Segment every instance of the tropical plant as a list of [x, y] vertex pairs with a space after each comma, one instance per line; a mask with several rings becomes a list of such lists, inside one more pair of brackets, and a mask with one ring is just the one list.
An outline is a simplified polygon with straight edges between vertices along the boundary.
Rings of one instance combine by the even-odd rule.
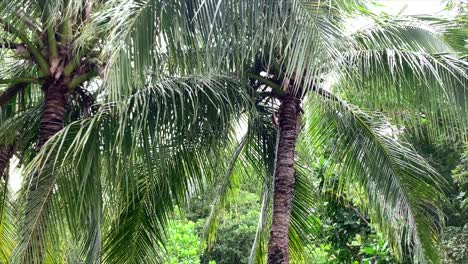
[[200, 264], [199, 254], [200, 256], [200, 242], [196, 233], [195, 232], [195, 223], [188, 221], [183, 221], [179, 220], [172, 222], [169, 226], [168, 230], [169, 234], [168, 237], [169, 239], [166, 244], [167, 254], [164, 258], [164, 264]]
[[459, 212], [459, 216], [461, 224], [466, 225], [468, 222], [466, 217], [468, 213], [468, 150], [465, 145], [465, 150], [461, 157], [460, 163], [456, 166], [452, 172], [452, 176], [456, 187], [456, 191], [458, 191], [457, 196], [455, 200], [455, 205]]
[[[216, 223], [217, 215], [231, 193], [229, 189], [242, 167], [254, 167], [263, 187], [259, 224], [250, 259], [263, 260], [271, 220], [268, 251], [268, 263], [288, 263], [291, 258], [304, 262], [302, 237], [310, 225], [309, 210], [314, 202], [308, 177], [311, 156], [328, 153], [331, 169], [338, 171], [338, 190], [357, 189], [366, 199], [364, 209], [389, 239], [396, 256], [411, 255], [414, 262], [438, 262], [437, 239], [443, 220], [439, 207], [443, 200], [444, 183], [430, 165], [408, 145], [398, 140], [398, 134], [385, 117], [371, 111], [380, 110], [393, 114], [388, 119], [400, 126], [416, 122], [423, 115], [427, 118], [431, 134], [466, 134], [466, 64], [456, 58], [451, 47], [417, 20], [381, 20], [367, 9], [366, 1], [273, 1], [269, 0], [145, 1], [2, 1], [0, 14], [8, 49], [4, 61], [14, 61], [2, 74], [2, 83], [9, 85], [3, 95], [15, 94], [16, 89], [25, 91], [27, 101], [13, 96], [7, 102], [28, 107], [10, 107], [0, 128], [0, 143], [20, 150], [27, 177], [19, 206], [24, 209], [23, 227], [13, 260], [26, 263], [65, 262], [76, 251], [76, 261], [119, 263], [158, 263], [159, 257], [155, 245], [164, 244], [164, 228], [171, 211], [197, 188], [216, 179], [217, 197], [207, 224], [207, 231]], [[69, 103], [70, 95], [81, 88], [98, 94], [94, 108], [67, 121], [66, 107], [87, 105], [81, 102]], [[371, 17], [374, 25], [352, 32], [345, 28], [350, 19], [357, 16]], [[456, 129], [448, 132], [438, 120], [448, 120]], [[238, 139], [239, 121], [247, 127], [243, 137]], [[364, 111], [342, 100], [341, 96], [370, 111]], [[90, 80], [97, 75], [100, 79], [94, 86]], [[18, 129], [26, 124], [39, 129]]]
[[[345, 192], [341, 192], [337, 190], [339, 186], [338, 182], [332, 180], [331, 184], [324, 184], [327, 178], [338, 179], [333, 171], [326, 168], [328, 163], [326, 159], [322, 157], [317, 163], [314, 169], [314, 175], [318, 176], [315, 180], [320, 182], [314, 185], [320, 195], [314, 208], [314, 214], [310, 217], [315, 217], [317, 224], [315, 229], [310, 230], [309, 242], [312, 246], [306, 262], [315, 263], [395, 263], [394, 259], [388, 243], [369, 221], [369, 217], [362, 213], [360, 208], [362, 199], [361, 195], [353, 189]], [[319, 261], [315, 261], [313, 256], [318, 256]]]
[[468, 262], [468, 249], [467, 245], [468, 239], [468, 224], [463, 227], [459, 227], [451, 226], [447, 228], [443, 241], [442, 254], [443, 263], [452, 264]]
[[[201, 160], [217, 152], [210, 146], [217, 140], [226, 136], [232, 125], [230, 120], [238, 113], [249, 109], [250, 102], [243, 89], [227, 75], [208, 74], [185, 54], [185, 48], [197, 48], [189, 36], [195, 32], [189, 28], [193, 15], [190, 2], [176, 1], [48, 1], [44, 0], [5, 1], [0, 2], [1, 45], [0, 88], [0, 137], [2, 178], [13, 148], [24, 167], [23, 187], [18, 198], [14, 200], [3, 180], [0, 231], [2, 259], [16, 263], [61, 263], [78, 262], [95, 263], [101, 260], [110, 263], [157, 263], [160, 259], [158, 247], [164, 242], [164, 228], [176, 204], [182, 204], [191, 188], [210, 178], [202, 172], [202, 166], [210, 166], [210, 161]], [[16, 225], [16, 218], [10, 217], [12, 205], [22, 215], [20, 227], [14, 230], [8, 227]], [[146, 116], [138, 115], [144, 111], [148, 111]], [[185, 32], [177, 32], [183, 27]]]
[[468, 55], [467, 36], [468, 17], [467, 13], [468, 9], [468, 2], [464, 1], [457, 1], [449, 0], [444, 2], [448, 3], [446, 9], [452, 12], [456, 12], [456, 16], [451, 19], [434, 19], [437, 25], [439, 23], [445, 24], [447, 23], [452, 25], [450, 27], [446, 27], [446, 30], [444, 30], [444, 39], [454, 47], [466, 61], [466, 56]]
[[[427, 119], [431, 135], [444, 134], [466, 138], [466, 63], [457, 59], [454, 50], [442, 40], [442, 35], [427, 27], [427, 23], [411, 19], [380, 19], [369, 12], [364, 1], [244, 1], [207, 1], [200, 9], [199, 16], [212, 22], [213, 26], [201, 32], [212, 39], [212, 54], [229, 62], [229, 69], [236, 69], [255, 90], [258, 111], [273, 116], [273, 123], [278, 126], [276, 157], [274, 164], [269, 163], [275, 151], [256, 157], [268, 157], [269, 169], [274, 168], [274, 178], [265, 178], [267, 189], [260, 219], [265, 221], [271, 201], [272, 207], [268, 254], [268, 263], [289, 263], [289, 246], [297, 245], [300, 224], [303, 217], [293, 210], [295, 201], [304, 213], [306, 194], [300, 192], [298, 168], [308, 166], [299, 164], [295, 153], [297, 143], [310, 155], [324, 151], [329, 152], [332, 167], [341, 172], [339, 179], [339, 190], [356, 188], [367, 195], [366, 207], [373, 220], [389, 237], [393, 251], [399, 256], [410, 255], [415, 262], [428, 261], [438, 262], [437, 239], [443, 220], [439, 207], [444, 199], [443, 190], [447, 186], [435, 170], [407, 144], [398, 140], [398, 130], [390, 125], [389, 120], [401, 127], [418, 122], [422, 115]], [[375, 24], [350, 33], [346, 26], [351, 18], [360, 15], [370, 15]], [[271, 135], [269, 139], [257, 139], [256, 143], [271, 145], [275, 140], [274, 132], [259, 132], [260, 122], [270, 122], [268, 117], [261, 121], [255, 120], [250, 128], [253, 135]], [[369, 110], [363, 111], [341, 99], [339, 95]], [[447, 126], [438, 122], [442, 119], [454, 124], [454, 130], [446, 131]], [[372, 111], [391, 113], [388, 119]], [[247, 160], [236, 151], [233, 157]], [[252, 148], [246, 147], [246, 155], [252, 155]], [[272, 150], [260, 145], [261, 151]], [[249, 145], [241, 141], [239, 148]], [[274, 191], [270, 190], [273, 181]]]

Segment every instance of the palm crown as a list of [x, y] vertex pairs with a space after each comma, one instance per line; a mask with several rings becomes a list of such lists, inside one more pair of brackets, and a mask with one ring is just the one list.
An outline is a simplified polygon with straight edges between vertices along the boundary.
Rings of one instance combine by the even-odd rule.
[[[288, 263], [290, 245], [293, 258], [301, 259], [301, 236], [309, 224], [308, 209], [313, 201], [307, 181], [308, 167], [305, 157], [327, 152], [340, 175], [337, 189], [357, 188], [363, 190], [369, 214], [392, 241], [395, 252], [409, 251], [416, 262], [426, 259], [437, 262], [436, 243], [443, 219], [439, 207], [443, 199], [444, 184], [433, 169], [407, 145], [388, 133], [389, 123], [383, 116], [364, 112], [343, 100], [341, 96], [367, 109], [379, 110], [401, 125], [414, 122], [423, 115], [433, 124], [441, 121], [455, 123], [459, 131], [446, 131], [434, 125], [431, 132], [463, 136], [466, 128], [466, 66], [437, 34], [414, 20], [380, 21], [369, 12], [364, 2], [332, 1], [326, 4], [313, 1], [172, 1], [2, 1], [1, 23], [4, 27], [1, 78], [4, 91], [0, 95], [1, 122], [0, 139], [2, 148], [14, 148], [24, 164], [26, 177], [20, 199], [13, 204], [23, 211], [22, 227], [15, 231], [12, 226], [11, 201], [3, 199], [2, 255], [17, 262], [37, 263], [43, 261], [56, 263], [77, 260], [94, 263], [99, 260], [111, 263], [159, 263], [157, 245], [164, 245], [164, 227], [175, 205], [183, 206], [186, 198], [194, 190], [215, 184], [220, 189], [209, 223], [214, 222], [239, 166], [253, 166], [264, 182], [263, 202], [257, 235], [251, 257], [263, 257], [270, 218], [272, 222], [268, 257], [270, 263]], [[344, 28], [350, 16], [371, 16], [375, 25], [351, 33]], [[247, 123], [247, 133], [238, 141], [239, 121]], [[60, 241], [73, 241], [76, 247], [62, 245]], [[14, 232], [19, 232], [21, 239], [15, 243]]]

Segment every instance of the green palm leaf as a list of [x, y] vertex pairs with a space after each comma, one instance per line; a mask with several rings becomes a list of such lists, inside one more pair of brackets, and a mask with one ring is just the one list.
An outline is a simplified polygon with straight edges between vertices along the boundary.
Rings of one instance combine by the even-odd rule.
[[[137, 263], [158, 260], [153, 248], [163, 245], [164, 228], [176, 205], [183, 205], [190, 190], [213, 178], [215, 174], [210, 174], [217, 151], [215, 146], [232, 128], [231, 124], [242, 111], [249, 111], [250, 101], [236, 81], [231, 78], [220, 76], [201, 77], [193, 76], [149, 84], [147, 89], [140, 89], [126, 101], [105, 104], [90, 117], [71, 123], [49, 141], [32, 161], [26, 167], [27, 172], [39, 172], [43, 192], [33, 195], [34, 207], [27, 212], [25, 222], [24, 237], [37, 231], [44, 239], [69, 232], [80, 247], [80, 258], [90, 261], [99, 257], [101, 239], [104, 245], [104, 260], [108, 262]], [[37, 244], [30, 240], [23, 240], [17, 255], [24, 255], [30, 244]], [[61, 230], [49, 229], [48, 233], [40, 233], [49, 225], [63, 226], [63, 218], [70, 222]], [[123, 238], [132, 241], [131, 252], [121, 250]], [[54, 195], [48, 211], [40, 210], [49, 200]], [[103, 233], [102, 224], [111, 225], [109, 233]], [[108, 211], [95, 203], [114, 207]], [[24, 193], [24, 197], [31, 197], [31, 193]], [[108, 221], [102, 222], [104, 216]]]
[[393, 245], [394, 250], [401, 255], [403, 251], [409, 252], [415, 262], [422, 262], [426, 257], [431, 261], [438, 263], [437, 244], [437, 238], [443, 224], [443, 216], [439, 208], [444, 200], [443, 190], [447, 185], [435, 170], [407, 144], [397, 140], [398, 132], [393, 131], [391, 126], [382, 117], [372, 118], [358, 109], [348, 105], [342, 101], [327, 101], [324, 105], [310, 104], [306, 111], [307, 116], [304, 137], [304, 145], [310, 152], [317, 151], [324, 151], [328, 152], [336, 170], [341, 172], [339, 183], [339, 190], [353, 189], [354, 183], [367, 192], [368, 207], [372, 220], [379, 225], [381, 229], [385, 231]]

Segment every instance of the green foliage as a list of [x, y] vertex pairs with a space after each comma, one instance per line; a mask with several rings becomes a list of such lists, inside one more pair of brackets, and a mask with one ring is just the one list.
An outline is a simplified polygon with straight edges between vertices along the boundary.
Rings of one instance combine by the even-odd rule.
[[322, 264], [320, 263], [382, 263], [395, 263], [394, 253], [391, 249], [388, 241], [381, 233], [377, 231], [376, 226], [369, 223], [369, 217], [364, 214], [364, 210], [359, 208], [362, 198], [360, 194], [352, 190], [339, 193], [336, 190], [337, 185], [324, 185], [324, 177], [336, 177], [336, 171], [326, 169], [324, 159], [321, 159], [315, 166], [315, 174], [318, 175], [317, 192], [322, 194], [320, 200], [312, 210], [319, 228], [315, 230], [310, 230], [309, 239], [309, 245], [304, 263]]
[[463, 227], [449, 227], [445, 230], [445, 234], [442, 243], [442, 259], [444, 264], [453, 264], [468, 263], [468, 223]]
[[254, 240], [258, 219], [259, 200], [257, 195], [243, 191], [240, 191], [235, 203], [232, 207], [228, 207], [226, 212], [218, 219], [216, 235], [215, 241], [212, 246], [208, 248], [201, 257], [201, 262], [206, 264], [210, 260], [215, 260], [217, 264], [244, 263], [248, 263], [249, 255]]
[[[445, 194], [449, 199], [449, 203], [444, 204], [443, 210], [446, 216], [448, 226], [453, 226], [462, 227], [467, 222], [468, 214], [466, 203], [468, 188], [467, 180], [468, 158], [468, 152], [465, 145], [465, 152], [463, 145], [464, 143], [462, 139], [455, 140], [440, 136], [433, 138], [429, 135], [426, 124], [422, 123], [414, 127], [406, 127], [402, 136], [411, 142], [420, 155], [422, 155], [445, 179], [449, 183], [450, 187], [445, 190]], [[455, 129], [453, 126], [449, 129]]]
[[[259, 199], [257, 195], [244, 190], [237, 190], [233, 199], [222, 211], [216, 220], [216, 231], [214, 241], [208, 246], [200, 257], [201, 263], [205, 264], [214, 261], [218, 264], [243, 263], [248, 263], [249, 254], [254, 240], [258, 219]], [[191, 200], [191, 207], [187, 214], [190, 219], [196, 221], [196, 229], [201, 238], [203, 237], [207, 218], [210, 213], [210, 204], [205, 203], [210, 198], [194, 196]]]
[[312, 104], [310, 108], [306, 108], [307, 121], [304, 135], [305, 147], [309, 153], [316, 153], [321, 150], [329, 157], [330, 162], [329, 169], [335, 173], [337, 177], [325, 177], [325, 183], [334, 187], [335, 191], [339, 194], [344, 191], [358, 191], [363, 202], [359, 204], [372, 220], [387, 237], [393, 250], [398, 256], [403, 257], [405, 251], [409, 251], [415, 262], [423, 259], [425, 255], [437, 262], [437, 239], [443, 219], [442, 212], [438, 206], [444, 202], [444, 195], [442, 191], [445, 187], [445, 183], [434, 169], [407, 143], [394, 137], [394, 132], [385, 117], [376, 113], [369, 114], [336, 98], [333, 102], [325, 103], [339, 103], [341, 107], [333, 110], [329, 107], [322, 106], [316, 107]]
[[460, 218], [465, 220], [466, 224], [468, 221], [468, 147], [462, 155], [460, 162], [457, 166], [452, 172], [452, 175], [454, 182], [455, 187], [458, 193], [455, 199], [455, 203], [456, 203], [460, 213]]
[[332, 263], [335, 259], [331, 252], [331, 245], [329, 244], [320, 244], [317, 246], [309, 246], [307, 249], [305, 258], [308, 263], [313, 264], [327, 264]]
[[[454, 139], [445, 137], [441, 135], [432, 138], [428, 133], [425, 121], [422, 119], [420, 124], [414, 127], [406, 127], [403, 136], [409, 140], [423, 157], [450, 183], [450, 187], [445, 192], [449, 199], [450, 203], [445, 204], [443, 208], [446, 218], [446, 222], [447, 226], [444, 230], [443, 236], [441, 241], [442, 263], [455, 264], [468, 262], [468, 223], [468, 209], [467, 205], [468, 181], [468, 151], [462, 139]], [[450, 130], [457, 129], [451, 125]]]
[[[373, 234], [368, 235], [364, 240], [358, 233], [355, 238], [350, 240], [350, 245], [343, 248], [338, 246], [334, 246], [330, 243], [326, 243], [326, 241], [315, 246], [309, 246], [306, 253], [305, 263], [310, 264], [339, 264], [343, 263], [364, 264], [389, 264], [396, 263], [396, 261], [393, 257], [388, 246], [388, 242], [379, 235]], [[351, 248], [355, 254], [344, 258], [340, 255], [344, 249], [346, 250]], [[347, 233], [341, 235], [347, 238], [351, 238]]]
[[188, 221], [176, 220], [172, 221], [168, 227], [168, 238], [165, 244], [166, 251], [166, 255], [163, 260], [164, 264], [200, 264], [199, 254], [200, 256], [200, 242], [196, 232], [195, 231], [195, 223]]

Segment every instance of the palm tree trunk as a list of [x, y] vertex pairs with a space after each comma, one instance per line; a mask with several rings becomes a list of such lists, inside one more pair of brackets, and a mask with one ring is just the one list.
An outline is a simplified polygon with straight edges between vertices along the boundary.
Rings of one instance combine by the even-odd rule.
[[[42, 212], [35, 212], [37, 219], [45, 224], [38, 230], [34, 230], [31, 236], [34, 242], [30, 243], [27, 251], [25, 260], [29, 263], [43, 263], [44, 255], [45, 234], [47, 229], [48, 203], [50, 200], [50, 189], [54, 183], [55, 177], [53, 174], [49, 175], [42, 175], [41, 172], [36, 172], [34, 176], [35, 180], [35, 184], [31, 184], [29, 190], [27, 206], [27, 212], [33, 212], [39, 208]], [[69, 95], [66, 82], [53, 82], [43, 87], [46, 94], [42, 115], [40, 120], [38, 141], [37, 144], [37, 152], [41, 149], [47, 141], [64, 127], [65, 110]], [[43, 197], [45, 200], [39, 203], [35, 199], [35, 197]]]
[[0, 180], [3, 179], [7, 180], [6, 177], [8, 173], [7, 170], [9, 164], [9, 160], [12, 158], [13, 154], [13, 147], [11, 146], [0, 146]]
[[295, 159], [295, 146], [300, 126], [301, 117], [300, 100], [297, 96], [288, 95], [281, 98], [281, 105], [279, 111], [279, 140], [276, 157], [276, 164], [274, 182], [273, 209], [273, 220], [270, 234], [270, 238], [268, 252], [268, 263], [271, 264], [289, 263], [289, 241], [288, 237], [290, 222], [290, 215], [292, 204], [295, 176], [295, 171], [294, 167]]
[[40, 121], [39, 133], [38, 142], [38, 150], [53, 136], [62, 129], [64, 125], [65, 109], [68, 99], [68, 90], [66, 84], [62, 83], [54, 83], [45, 87], [46, 92], [43, 112]]

